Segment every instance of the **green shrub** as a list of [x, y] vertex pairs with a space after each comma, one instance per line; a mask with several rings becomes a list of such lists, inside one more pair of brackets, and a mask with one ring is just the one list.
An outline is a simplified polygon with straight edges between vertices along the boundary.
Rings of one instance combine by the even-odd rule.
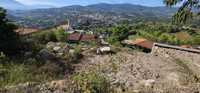
[[33, 34], [31, 38], [34, 39], [32, 40], [38, 43], [45, 44], [48, 42], [53, 41], [55, 41], [53, 42], [57, 41], [56, 35], [51, 31], [44, 31], [39, 33]]
[[44, 36], [44, 41], [48, 42], [51, 41], [56, 42], [57, 40], [57, 38], [55, 34], [53, 33], [55, 32], [47, 32]]
[[32, 76], [29, 71], [29, 70], [26, 66], [22, 64], [20, 65], [11, 64], [9, 65], [1, 65], [1, 72], [2, 76], [0, 76], [1, 80], [0, 81], [0, 87], [6, 86], [7, 85], [11, 85], [20, 83], [24, 83], [28, 81], [31, 81], [32, 80]]
[[32, 35], [31, 37], [33, 40], [34, 41], [38, 43], [46, 44], [47, 43], [51, 41], [56, 42], [65, 42], [67, 38], [68, 34], [62, 29], [54, 29], [52, 30], [42, 31], [38, 33]]
[[83, 56], [81, 52], [82, 52], [81, 48], [82, 47], [78, 45], [78, 46], [75, 47], [73, 55], [72, 53], [71, 56], [72, 60], [70, 60], [74, 63], [79, 63], [80, 60]]
[[2, 52], [0, 52], [0, 64], [5, 63], [6, 63], [6, 62], [8, 59], [4, 53]]
[[92, 72], [88, 72], [90, 73], [81, 73], [73, 76], [72, 79], [75, 82], [76, 88], [74, 88], [78, 90], [75, 90], [80, 92], [78, 93], [111, 93], [112, 89], [111, 90], [110, 85], [106, 78], [102, 75], [101, 75], [98, 73]]
[[0, 65], [0, 87], [3, 87], [11, 85], [15, 85], [20, 83], [33, 82], [43, 82], [51, 80], [59, 79], [63, 77], [65, 75], [65, 71], [71, 69], [69, 65], [67, 65], [64, 63], [58, 61], [50, 62], [42, 62], [38, 60], [33, 58], [25, 59], [21, 60], [24, 62], [19, 63], [18, 61], [20, 60], [12, 60], [7, 58], [1, 57], [0, 56], [0, 60], [5, 60], [3, 64], [1, 62]]
[[64, 29], [56, 29], [58, 30], [54, 31], [55, 37], [56, 35], [56, 40], [62, 42], [66, 42], [67, 38], [67, 34], [68, 35], [65, 31]]

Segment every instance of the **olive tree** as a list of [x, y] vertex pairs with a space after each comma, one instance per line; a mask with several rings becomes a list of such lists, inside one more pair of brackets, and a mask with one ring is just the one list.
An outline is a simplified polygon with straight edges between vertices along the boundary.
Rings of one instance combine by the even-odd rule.
[[171, 7], [172, 6], [176, 6], [176, 5], [180, 6], [177, 12], [173, 17], [173, 22], [177, 24], [178, 23], [185, 23], [195, 17], [200, 15], [200, 4], [199, 0], [164, 0], [164, 2], [166, 5]]

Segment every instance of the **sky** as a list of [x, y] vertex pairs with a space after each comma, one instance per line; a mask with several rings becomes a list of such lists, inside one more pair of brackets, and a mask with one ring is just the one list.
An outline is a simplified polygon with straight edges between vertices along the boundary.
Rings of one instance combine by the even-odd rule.
[[115, 4], [126, 3], [135, 4], [147, 6], [163, 6], [163, 0], [15, 0], [18, 1], [24, 4], [29, 5], [39, 5], [37, 4], [44, 5], [42, 4], [46, 5], [61, 6], [77, 5], [87, 5], [101, 3], [106, 3]]

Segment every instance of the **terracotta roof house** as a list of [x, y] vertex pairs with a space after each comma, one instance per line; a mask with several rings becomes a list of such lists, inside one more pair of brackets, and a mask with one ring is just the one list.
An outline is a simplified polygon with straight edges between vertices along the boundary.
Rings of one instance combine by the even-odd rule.
[[70, 41], [79, 41], [81, 36], [81, 34], [77, 33], [72, 33], [74, 34], [70, 34], [67, 36], [67, 40]]
[[138, 38], [140, 39], [132, 40], [126, 40], [125, 43], [131, 45], [143, 47], [143, 48], [152, 49], [154, 42], [147, 40], [148, 39]]
[[154, 42], [148, 40], [143, 38], [139, 38], [135, 40], [125, 40], [124, 43], [128, 45], [134, 46], [140, 48], [144, 50], [144, 52], [150, 52], [153, 47], [154, 43]]
[[70, 34], [67, 38], [68, 41], [71, 42], [85, 42], [96, 41], [97, 39], [98, 38], [94, 35], [86, 34], [76, 33], [72, 33], [74, 34]]

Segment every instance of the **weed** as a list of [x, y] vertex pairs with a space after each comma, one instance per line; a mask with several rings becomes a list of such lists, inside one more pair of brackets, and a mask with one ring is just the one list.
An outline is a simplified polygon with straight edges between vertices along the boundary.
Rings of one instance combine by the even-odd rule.
[[110, 85], [106, 78], [102, 75], [98, 74], [100, 73], [92, 72], [88, 72], [90, 73], [81, 73], [73, 76], [72, 79], [74, 81], [77, 88], [76, 88], [79, 92], [80, 93], [111, 93], [111, 90]]

